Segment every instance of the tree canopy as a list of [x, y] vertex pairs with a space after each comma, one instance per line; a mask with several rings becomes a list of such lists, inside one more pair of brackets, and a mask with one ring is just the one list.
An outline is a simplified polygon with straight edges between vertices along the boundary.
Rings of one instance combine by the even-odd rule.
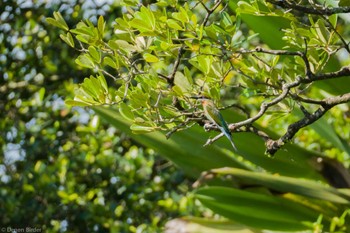
[[2, 152], [0, 156], [0, 230], [6, 232], [67, 232], [158, 232], [169, 219], [190, 213], [199, 216], [199, 210], [194, 210], [192, 194], [188, 193], [188, 180], [182, 171], [175, 168], [172, 163], [160, 157], [156, 151], [142, 146], [120, 131], [102, 122], [90, 109], [71, 108], [64, 104], [64, 99], [73, 97], [74, 83], [81, 82], [90, 72], [77, 67], [73, 58], [79, 55], [77, 51], [69, 48], [59, 38], [59, 31], [46, 22], [46, 17], [50, 16], [58, 9], [68, 25], [75, 25], [84, 17], [92, 19], [98, 14], [110, 16], [110, 24], [120, 13], [120, 5], [90, 5], [83, 1], [3, 1], [0, 5], [0, 115], [0, 144]]

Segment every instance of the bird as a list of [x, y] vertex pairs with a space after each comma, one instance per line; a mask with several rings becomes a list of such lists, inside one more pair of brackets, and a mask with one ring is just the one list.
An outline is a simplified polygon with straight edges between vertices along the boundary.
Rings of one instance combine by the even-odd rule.
[[218, 108], [217, 108], [212, 100], [206, 97], [192, 97], [190, 98], [201, 100], [201, 101], [203, 108], [205, 117], [212, 123], [218, 127], [223, 134], [227, 137], [231, 144], [234, 150], [237, 151], [237, 149], [232, 139], [232, 136], [228, 126], [226, 122], [220, 112]]

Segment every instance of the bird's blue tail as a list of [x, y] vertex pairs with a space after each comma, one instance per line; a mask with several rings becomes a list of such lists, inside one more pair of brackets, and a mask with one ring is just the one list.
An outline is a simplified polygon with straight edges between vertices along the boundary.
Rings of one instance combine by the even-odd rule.
[[224, 135], [228, 138], [231, 144], [235, 151], [237, 151], [237, 149], [232, 139], [232, 137], [230, 131], [225, 129], [224, 127], [220, 127], [220, 129]]

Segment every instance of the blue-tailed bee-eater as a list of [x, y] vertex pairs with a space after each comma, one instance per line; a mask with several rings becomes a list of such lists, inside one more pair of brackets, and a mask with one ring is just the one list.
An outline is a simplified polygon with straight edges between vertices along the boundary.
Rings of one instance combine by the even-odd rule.
[[208, 98], [204, 97], [192, 97], [190, 98], [201, 100], [201, 101], [203, 108], [205, 117], [212, 123], [217, 126], [220, 130], [229, 140], [233, 148], [237, 151], [237, 149], [232, 139], [232, 136], [228, 126], [226, 122], [221, 114], [219, 110], [215, 105], [213, 101]]

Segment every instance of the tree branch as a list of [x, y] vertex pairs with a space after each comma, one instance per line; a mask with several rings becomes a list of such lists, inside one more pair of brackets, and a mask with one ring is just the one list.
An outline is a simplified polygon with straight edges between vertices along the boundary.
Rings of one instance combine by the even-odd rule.
[[301, 83], [310, 83], [310, 82], [323, 80], [330, 79], [338, 78], [348, 76], [350, 76], [350, 67], [344, 67], [339, 70], [339, 71], [324, 73], [317, 74], [311, 75], [313, 76], [308, 79], [305, 79], [301, 80]]
[[220, 0], [216, 2], [214, 6], [210, 9], [209, 10], [201, 0], [200, 2], [207, 12], [207, 13], [203, 22], [203, 26], [206, 26], [207, 23], [211, 14], [215, 11], [220, 4], [221, 4], [222, 0]]
[[240, 127], [245, 125], [249, 125], [251, 124], [260, 118], [268, 109], [270, 107], [278, 103], [284, 99], [289, 93], [289, 90], [294, 87], [298, 86], [300, 84], [301, 80], [299, 77], [297, 80], [291, 83], [285, 84], [283, 84], [282, 89], [282, 93], [275, 98], [271, 101], [267, 103], [262, 103], [260, 107], [260, 111], [254, 116], [246, 120], [236, 123], [232, 124], [234, 128], [235, 127]]
[[237, 51], [237, 52], [241, 54], [252, 53], [256, 53], [254, 52], [260, 53], [264, 53], [273, 55], [290, 56], [298, 56], [302, 58], [305, 65], [305, 70], [306, 76], [313, 76], [313, 74], [311, 70], [310, 64], [307, 57], [306, 53], [307, 49], [307, 43], [306, 45], [305, 52], [297, 51], [279, 50], [272, 50], [266, 49], [259, 47], [257, 47], [253, 50], [249, 50], [241, 49]]
[[333, 97], [327, 98], [322, 101], [323, 103], [314, 113], [310, 114], [306, 114], [303, 116], [305, 117], [300, 120], [290, 125], [289, 126], [286, 133], [283, 136], [276, 140], [269, 140], [266, 144], [267, 146], [266, 153], [273, 155], [287, 142], [291, 140], [300, 129], [305, 127], [313, 123], [319, 119], [330, 109], [335, 106], [339, 104], [345, 103], [350, 101], [350, 93]]
[[181, 58], [184, 52], [184, 46], [181, 46], [178, 50], [178, 54], [176, 59], [175, 62], [174, 67], [172, 73], [168, 76], [167, 77], [168, 82], [170, 86], [173, 86], [174, 82], [175, 75], [180, 64]]
[[329, 16], [334, 14], [345, 13], [350, 13], [350, 8], [349, 6], [343, 7], [331, 7], [333, 8], [327, 7], [312, 7], [300, 5], [284, 0], [268, 0], [266, 1], [274, 5], [279, 6], [283, 8], [290, 9], [302, 12], [306, 14], [321, 15], [325, 15]]

